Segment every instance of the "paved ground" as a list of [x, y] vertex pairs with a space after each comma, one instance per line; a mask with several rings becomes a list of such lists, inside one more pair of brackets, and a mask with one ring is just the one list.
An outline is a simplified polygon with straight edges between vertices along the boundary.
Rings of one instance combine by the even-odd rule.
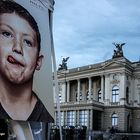
[[87, 133], [87, 139], [85, 140], [140, 140], [140, 133], [119, 133], [113, 134], [113, 135], [109, 133], [103, 132], [97, 131], [99, 132], [93, 132]]

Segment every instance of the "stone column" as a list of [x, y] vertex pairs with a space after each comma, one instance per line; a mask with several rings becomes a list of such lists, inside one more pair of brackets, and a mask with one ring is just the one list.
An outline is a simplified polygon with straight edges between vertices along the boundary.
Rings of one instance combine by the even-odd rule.
[[74, 120], [74, 125], [76, 125], [76, 121], [77, 123], [76, 118], [76, 114], [77, 114], [76, 110], [74, 110], [75, 114], [74, 113], [75, 117], [74, 115], [75, 119]]
[[77, 110], [77, 124], [79, 124], [79, 110]]
[[63, 121], [63, 125], [67, 124], [65, 123], [66, 117], [66, 111], [62, 111], [64, 112]]
[[67, 124], [67, 111], [65, 111], [65, 120], [64, 118], [65, 122], [64, 122], [66, 126]]
[[80, 101], [80, 79], [77, 80], [78, 83], [77, 87], [78, 85], [77, 90], [77, 95], [78, 93], [77, 99], [78, 97], [77, 101]]
[[[126, 73], [123, 73], [119, 76], [121, 76], [120, 86], [121, 85], [119, 89], [119, 100], [121, 105], [124, 105], [125, 104], [125, 100], [122, 99], [126, 98], [126, 87], [125, 89], [126, 85], [125, 79], [126, 81], [125, 77], [126, 79], [125, 74]], [[120, 101], [120, 99], [121, 99], [121, 100]]]
[[67, 91], [67, 102], [69, 102], [70, 101], [69, 96], [70, 92], [69, 94], [70, 90], [70, 83], [71, 82], [67, 81], [67, 89], [66, 87]]
[[67, 86], [66, 82], [64, 82], [63, 87], [64, 89], [62, 94], [63, 98], [62, 102], [67, 102]]
[[94, 93], [93, 94], [93, 98], [94, 100], [98, 100], [98, 96], [97, 92], [96, 81], [94, 81], [93, 85], [93, 89]]
[[[109, 74], [106, 74], [104, 78], [105, 82], [105, 97], [104, 101], [105, 105], [110, 105], [110, 103], [112, 99], [112, 90], [110, 86], [110, 83]], [[110, 99], [111, 99], [111, 100], [110, 101]]]
[[102, 74], [101, 79], [101, 99], [103, 102], [104, 98], [103, 100], [104, 96], [104, 78]]
[[89, 94], [89, 100], [91, 100], [91, 77], [87, 78], [89, 79], [89, 88], [88, 86], [89, 90], [88, 88]]
[[88, 118], [87, 123], [87, 129], [91, 128], [90, 127], [90, 110], [87, 110], [88, 114], [87, 118], [88, 116], [87, 120]]
[[140, 104], [140, 91], [139, 94], [139, 100], [138, 104]]
[[57, 125], [57, 112], [55, 110], [55, 125]]
[[90, 123], [89, 124], [91, 125], [89, 126], [90, 130], [93, 130], [93, 109], [91, 109], [90, 112]]

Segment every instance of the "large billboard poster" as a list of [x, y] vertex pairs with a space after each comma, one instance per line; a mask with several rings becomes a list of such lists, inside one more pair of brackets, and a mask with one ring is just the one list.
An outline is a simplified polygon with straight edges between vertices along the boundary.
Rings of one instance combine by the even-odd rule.
[[53, 122], [54, 118], [53, 92], [53, 85], [51, 53], [51, 43], [49, 13], [48, 5], [50, 6], [49, 0], [0, 0], [0, 119], [6, 119], [26, 121], [43, 122]]

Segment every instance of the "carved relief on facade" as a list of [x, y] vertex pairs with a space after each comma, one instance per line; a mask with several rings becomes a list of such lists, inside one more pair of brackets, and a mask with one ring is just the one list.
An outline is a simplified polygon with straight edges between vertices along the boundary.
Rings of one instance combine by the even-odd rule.
[[120, 82], [119, 75], [118, 74], [114, 74], [112, 77], [112, 79], [110, 83], [113, 84], [118, 84]]

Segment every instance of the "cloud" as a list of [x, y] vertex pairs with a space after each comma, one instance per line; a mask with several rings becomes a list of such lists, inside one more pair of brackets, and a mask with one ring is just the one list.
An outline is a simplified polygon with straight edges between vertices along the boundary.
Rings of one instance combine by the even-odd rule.
[[[57, 63], [60, 63], [62, 58], [61, 56], [65, 57], [70, 56], [69, 63], [68, 63], [70, 68], [82, 66], [99, 62], [112, 58], [113, 52], [115, 47], [112, 42], [120, 43], [125, 42], [126, 44], [124, 48], [124, 53], [129, 60], [137, 61], [139, 57], [140, 45], [140, 34], [139, 30], [140, 26], [140, 1], [134, 0], [119, 0], [115, 1], [111, 0], [104, 0], [100, 1], [94, 0], [57, 0], [55, 4], [54, 11], [54, 25], [53, 23], [54, 28], [53, 33], [54, 31], [54, 41], [56, 53]], [[132, 53], [131, 48], [138, 50]]]

